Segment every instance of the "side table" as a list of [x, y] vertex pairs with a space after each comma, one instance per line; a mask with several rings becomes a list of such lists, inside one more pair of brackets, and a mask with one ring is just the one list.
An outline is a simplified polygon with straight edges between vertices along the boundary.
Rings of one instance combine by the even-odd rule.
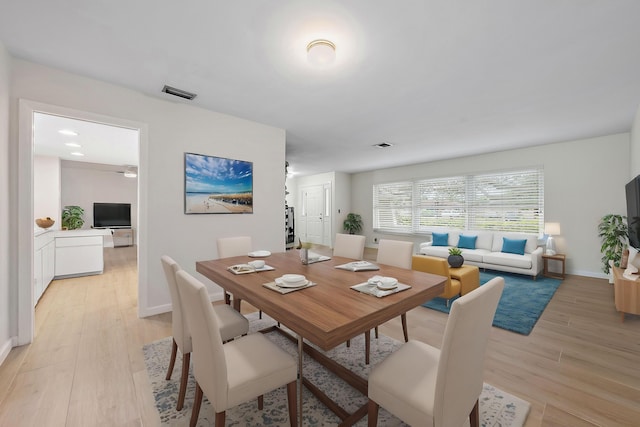
[[626, 278], [623, 276], [624, 270], [617, 267], [613, 267], [614, 285], [614, 297], [616, 310], [621, 313], [621, 322], [624, 322], [624, 317], [625, 313], [640, 315], [640, 279], [631, 280]]
[[462, 296], [470, 292], [479, 287], [480, 283], [479, 272], [479, 267], [472, 265], [463, 265], [463, 266], [456, 268], [449, 267], [449, 273], [451, 278], [459, 280], [461, 285], [460, 290], [460, 295]]
[[[543, 275], [547, 277], [560, 279], [564, 280], [565, 276], [565, 266], [566, 254], [558, 254], [552, 255], [542, 254], [543, 264]], [[553, 272], [548, 269], [548, 261], [550, 260], [559, 261], [562, 266], [562, 272], [560, 273]]]

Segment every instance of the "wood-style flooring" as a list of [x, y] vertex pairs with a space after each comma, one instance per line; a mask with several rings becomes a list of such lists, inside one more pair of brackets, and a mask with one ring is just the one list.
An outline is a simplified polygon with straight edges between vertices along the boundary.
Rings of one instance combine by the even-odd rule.
[[[103, 275], [53, 281], [36, 307], [36, 338], [33, 344], [13, 349], [0, 369], [0, 426], [155, 426], [159, 423], [141, 351], [143, 344], [171, 335], [171, 313], [139, 319], [137, 315], [137, 268], [134, 248], [105, 249], [105, 271]], [[614, 308], [613, 287], [604, 280], [567, 275], [530, 336], [524, 336], [496, 328], [492, 330], [486, 358], [485, 381], [530, 402], [533, 405], [525, 426], [640, 426], [640, 316], [627, 316], [623, 324]], [[421, 307], [408, 312], [409, 336], [439, 347], [447, 318], [445, 314]], [[381, 332], [402, 341], [399, 317], [382, 326]], [[366, 258], [375, 258], [375, 254], [367, 249]], [[242, 310], [252, 310], [247, 303]]]

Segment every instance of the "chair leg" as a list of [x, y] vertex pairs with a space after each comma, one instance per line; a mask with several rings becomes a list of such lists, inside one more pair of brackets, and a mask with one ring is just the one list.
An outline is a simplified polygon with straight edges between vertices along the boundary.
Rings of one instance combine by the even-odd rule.
[[404, 338], [405, 342], [408, 342], [408, 335], [407, 324], [406, 313], [403, 313], [401, 316], [401, 321], [403, 330]]
[[350, 347], [350, 340], [347, 340], [346, 342], [346, 346], [349, 347]]
[[190, 353], [183, 354], [182, 372], [181, 376], [181, 380], [178, 399], [177, 406], [177, 411], [181, 411], [183, 408], [186, 392], [189, 375]]
[[379, 338], [379, 334], [378, 327], [377, 325], [374, 329], [375, 333], [375, 338], [377, 339]]
[[175, 339], [173, 339], [172, 349], [170, 361], [168, 369], [166, 376], [166, 380], [170, 380], [172, 375], [172, 371], [173, 371], [177, 354], [177, 350], [178, 348]]
[[259, 314], [259, 319], [262, 319], [262, 312], [260, 309]]
[[231, 303], [231, 295], [229, 293], [225, 292], [224, 294], [225, 300], [225, 304], [230, 305]]
[[217, 427], [219, 426], [224, 427], [225, 425], [225, 417], [226, 413], [227, 412], [223, 411], [215, 414], [215, 426], [213, 427]]
[[290, 422], [290, 427], [295, 427], [297, 424], [297, 381], [293, 381], [287, 384], [287, 390], [288, 406]]
[[478, 427], [480, 426], [479, 419], [479, 402], [477, 399], [476, 402], [470, 414], [469, 418], [471, 427]]
[[379, 406], [376, 402], [370, 399], [369, 398], [368, 405], [368, 427], [376, 427], [377, 425], [377, 420], [378, 416]]
[[[203, 396], [203, 392], [196, 380], [196, 388], [193, 407], [192, 411], [192, 415], [190, 421], [190, 427], [195, 427], [197, 423]], [[218, 414], [216, 414], [216, 422], [217, 418]], [[217, 426], [221, 424], [216, 423]]]
[[258, 408], [261, 412], [263, 409], [264, 395], [259, 395], [257, 401], [258, 399]]
[[364, 333], [365, 337], [365, 363], [367, 366], [370, 362], [370, 341], [371, 339], [370, 334], [370, 330], [368, 330]]

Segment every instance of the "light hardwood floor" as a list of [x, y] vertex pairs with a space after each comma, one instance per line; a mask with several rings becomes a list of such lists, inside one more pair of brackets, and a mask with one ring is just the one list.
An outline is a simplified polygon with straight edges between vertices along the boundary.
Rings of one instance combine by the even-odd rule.
[[[105, 271], [103, 275], [53, 281], [36, 308], [36, 339], [33, 344], [14, 349], [0, 368], [0, 426], [154, 426], [159, 424], [142, 356], [141, 345], [171, 335], [171, 314], [165, 314], [143, 319], [137, 319], [137, 280], [135, 248], [105, 249]], [[613, 306], [613, 288], [604, 280], [567, 276], [531, 334], [526, 337], [493, 327], [488, 349], [485, 376], [487, 382], [531, 402], [532, 407], [525, 426], [640, 426], [640, 316], [628, 316], [623, 324]], [[444, 314], [421, 307], [408, 312], [409, 337], [439, 346], [447, 318]], [[400, 340], [402, 333], [399, 319], [394, 319], [381, 327], [381, 332]], [[246, 303], [242, 309], [250, 311], [251, 307]], [[367, 252], [367, 258], [375, 258], [374, 254]]]

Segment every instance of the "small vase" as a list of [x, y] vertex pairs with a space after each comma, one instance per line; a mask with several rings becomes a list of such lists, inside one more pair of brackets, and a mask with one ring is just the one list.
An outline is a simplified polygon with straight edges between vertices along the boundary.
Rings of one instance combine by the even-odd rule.
[[307, 265], [308, 263], [309, 258], [308, 257], [308, 249], [306, 248], [301, 248], [300, 251], [300, 258], [303, 265]]
[[464, 259], [462, 255], [450, 255], [448, 258], [448, 262], [451, 267], [454, 268], [458, 268], [462, 266], [464, 262]]

